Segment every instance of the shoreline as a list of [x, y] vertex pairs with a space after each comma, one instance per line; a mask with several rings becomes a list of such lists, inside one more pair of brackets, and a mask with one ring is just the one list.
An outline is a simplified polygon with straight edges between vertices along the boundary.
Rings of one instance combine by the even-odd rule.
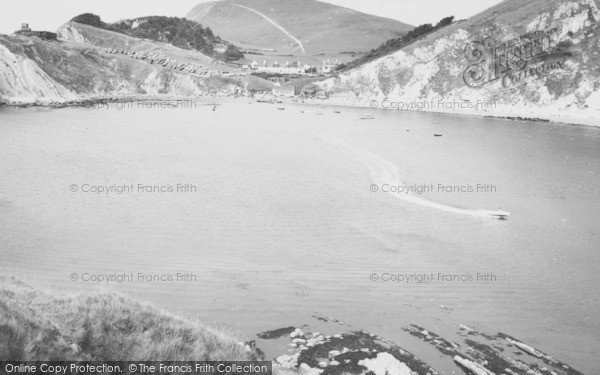
[[45, 101], [23, 102], [0, 102], [0, 108], [4, 107], [15, 108], [31, 108], [35, 107], [56, 109], [63, 108], [76, 108], [80, 107], [87, 108], [97, 106], [101, 104], [118, 103], [151, 102], [186, 101], [185, 102], [199, 101], [201, 105], [209, 105], [214, 104], [206, 99], [224, 99], [220, 97], [210, 96], [202, 97], [162, 96], [126, 96], [120, 97], [106, 96], [108, 97], [89, 98], [85, 98], [60, 101]]
[[[578, 114], [579, 116], [568, 115], [559, 119], [555, 117], [537, 113], [524, 114], [511, 108], [507, 107], [494, 111], [478, 111], [460, 110], [452, 111], [448, 110], [420, 109], [415, 110], [407, 109], [391, 109], [374, 107], [358, 102], [351, 103], [343, 100], [327, 99], [302, 99], [295, 97], [293, 98], [276, 98], [282, 102], [272, 101], [271, 104], [294, 104], [299, 105], [337, 107], [361, 109], [372, 111], [398, 111], [412, 113], [423, 113], [473, 117], [484, 119], [493, 119], [534, 123], [578, 126], [600, 128], [600, 122], [590, 115]], [[34, 107], [56, 109], [74, 107], [88, 108], [112, 103], [159, 102], [178, 101], [187, 102], [199, 101], [198, 105], [212, 105], [216, 102], [227, 101], [235, 102], [243, 100], [259, 101], [254, 96], [240, 96], [236, 97], [228, 96], [124, 96], [102, 96], [104, 97], [72, 99], [61, 101], [13, 101], [0, 101], [0, 108], [6, 107], [11, 108], [30, 108]]]
[[[559, 119], [555, 117], [538, 113], [534, 113], [526, 114], [509, 107], [500, 108], [494, 111], [480, 111], [458, 110], [453, 111], [447, 110], [440, 110], [428, 109], [430, 110], [391, 109], [376, 107], [372, 107], [365, 103], [356, 102], [352, 103], [342, 100], [329, 100], [309, 99], [304, 101], [291, 101], [292, 103], [310, 105], [317, 105], [333, 107], [352, 108], [381, 111], [391, 111], [411, 113], [419, 113], [440, 114], [458, 116], [474, 117], [483, 119], [487, 118], [514, 121], [530, 122], [535, 123], [547, 123], [561, 125], [568, 125], [599, 128], [600, 126], [600, 112], [596, 118], [589, 114], [579, 113], [578, 116], [565, 116]], [[284, 103], [289, 103], [289, 100], [284, 100]]]

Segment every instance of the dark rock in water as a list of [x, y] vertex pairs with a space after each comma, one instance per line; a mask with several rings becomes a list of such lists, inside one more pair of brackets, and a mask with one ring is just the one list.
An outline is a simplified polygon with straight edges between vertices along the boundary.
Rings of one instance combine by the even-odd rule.
[[322, 322], [331, 322], [339, 324], [345, 326], [349, 326], [349, 325], [335, 318], [325, 316], [313, 315], [312, 317]]
[[[400, 369], [421, 375], [438, 375], [437, 371], [424, 361], [392, 342], [368, 331], [353, 331], [332, 335], [324, 335], [318, 332], [312, 332], [307, 325], [301, 328], [289, 327], [261, 333], [256, 336], [265, 339], [273, 339], [289, 335], [290, 344], [294, 349], [286, 349], [294, 353], [280, 355], [274, 360], [285, 368], [298, 369], [309, 375], [371, 374], [382, 367]], [[434, 347], [445, 356], [450, 357], [456, 365], [468, 375], [584, 375], [569, 366], [534, 348], [506, 334], [489, 335], [464, 325], [456, 326], [460, 344], [449, 340], [423, 327], [413, 324], [401, 329], [409, 334]], [[325, 316], [313, 315], [321, 323], [333, 322], [345, 324], [336, 319]], [[245, 343], [249, 349], [255, 351], [255, 342]]]
[[[379, 353], [387, 353], [419, 374], [429, 374], [434, 375], [438, 373], [415, 356], [401, 348], [377, 336], [364, 331], [355, 331], [333, 336], [311, 347], [301, 350], [297, 360], [298, 365], [304, 363], [313, 368], [323, 367], [323, 375], [358, 374], [364, 373], [369, 369], [358, 363], [363, 360], [376, 358]], [[324, 359], [330, 359], [329, 365], [322, 367]]]
[[439, 351], [446, 355], [453, 356], [458, 353], [456, 349], [460, 348], [460, 345], [449, 341], [441, 337], [437, 334], [426, 330], [423, 328], [413, 324], [411, 327], [405, 328], [401, 328], [413, 336], [418, 337], [425, 341], [430, 343], [436, 347]]
[[312, 317], [322, 322], [328, 322], [330, 321], [326, 318], [319, 316], [313, 315]]
[[276, 339], [289, 335], [297, 329], [294, 327], [286, 327], [270, 331], [266, 331], [258, 334], [257, 335], [260, 339], [264, 339], [268, 340], [272, 339]]
[[469, 339], [464, 342], [482, 355], [477, 356], [487, 363], [485, 367], [489, 370], [495, 373], [502, 373], [505, 369], [509, 369], [517, 374], [527, 369], [523, 367], [523, 363], [517, 360], [511, 359], [499, 353], [491, 347], [487, 345]]
[[560, 369], [560, 371], [556, 370], [554, 371], [558, 374], [563, 373], [569, 375], [583, 375], [582, 373], [546, 354], [506, 334], [502, 333], [498, 333], [497, 338], [505, 340], [516, 347], [520, 350], [531, 356], [535, 357], [541, 360], [548, 366], [552, 367], [552, 369]]
[[[443, 354], [453, 357], [454, 361], [468, 374], [500, 374], [523, 375], [582, 375], [582, 374], [548, 355], [503, 333], [491, 335], [480, 332], [460, 324], [458, 334], [463, 336], [466, 349], [455, 343], [451, 342], [424, 328], [414, 324], [402, 329], [408, 333], [434, 346]], [[485, 339], [490, 343], [484, 343], [480, 341]], [[540, 365], [539, 360], [543, 361], [544, 365]], [[530, 359], [534, 361], [524, 362]]]

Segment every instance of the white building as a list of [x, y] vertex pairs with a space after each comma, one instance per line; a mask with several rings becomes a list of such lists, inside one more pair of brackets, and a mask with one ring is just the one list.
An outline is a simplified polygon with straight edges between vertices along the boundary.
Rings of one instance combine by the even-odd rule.
[[295, 95], [295, 88], [293, 85], [289, 85], [283, 86], [281, 84], [277, 83], [272, 89], [272, 93], [274, 96], [283, 97], [294, 97]]
[[339, 60], [331, 61], [328, 59], [323, 61], [322, 72], [322, 74], [330, 74], [335, 71], [335, 70], [340, 64]]
[[297, 61], [292, 63], [288, 62], [283, 66], [276, 61], [271, 65], [269, 66], [266, 60], [263, 60], [263, 64], [261, 66], [258, 62], [254, 61], [250, 65], [252, 70], [264, 73], [276, 74], [280, 74], [301, 75], [306, 74], [306, 69], [304, 65]]
[[221, 54], [226, 52], [228, 48], [226, 45], [220, 43], [213, 45], [213, 50], [218, 53], [222, 53]]

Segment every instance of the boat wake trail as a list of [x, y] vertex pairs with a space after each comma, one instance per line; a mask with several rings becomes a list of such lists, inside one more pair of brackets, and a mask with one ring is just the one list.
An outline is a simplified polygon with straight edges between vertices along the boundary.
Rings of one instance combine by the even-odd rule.
[[[374, 184], [380, 187], [384, 185], [395, 186], [405, 186], [400, 179], [398, 168], [392, 163], [371, 152], [356, 147], [336, 138], [327, 135], [321, 137], [322, 140], [332, 145], [355, 158], [369, 169], [371, 178]], [[391, 195], [405, 201], [423, 206], [456, 214], [497, 219], [507, 219], [511, 213], [500, 211], [464, 209], [428, 200], [409, 193], [402, 193], [390, 192]]]

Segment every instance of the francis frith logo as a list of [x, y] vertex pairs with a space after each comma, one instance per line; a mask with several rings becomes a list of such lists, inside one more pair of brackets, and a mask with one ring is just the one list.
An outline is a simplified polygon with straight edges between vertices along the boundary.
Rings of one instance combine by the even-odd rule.
[[568, 52], [560, 50], [557, 46], [561, 29], [557, 27], [526, 34], [505, 42], [498, 42], [491, 37], [483, 40], [469, 43], [465, 48], [465, 57], [470, 64], [463, 73], [463, 80], [467, 86], [477, 88], [492, 82], [500, 81], [503, 88], [509, 88], [519, 86], [528, 82], [530, 78], [538, 78], [546, 76], [551, 72], [558, 69], [563, 69], [567, 58], [572, 55]]

